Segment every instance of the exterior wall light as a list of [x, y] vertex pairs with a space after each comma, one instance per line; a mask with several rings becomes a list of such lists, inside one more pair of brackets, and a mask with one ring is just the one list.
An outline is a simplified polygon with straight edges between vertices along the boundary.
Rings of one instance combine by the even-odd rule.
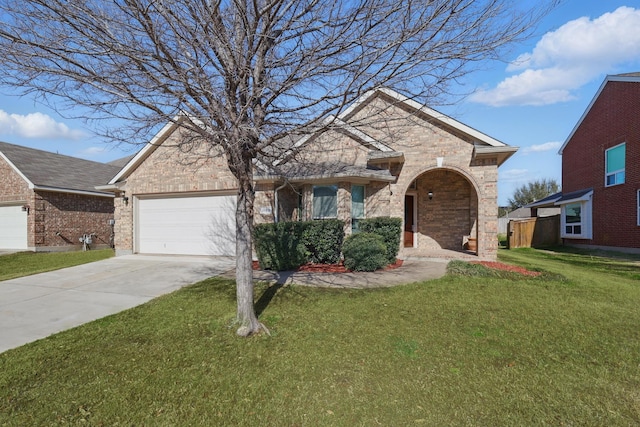
[[428, 193], [428, 199], [431, 200], [433, 199], [433, 193], [434, 192], [430, 191]]
[[129, 198], [124, 194], [122, 196], [122, 200], [125, 205], [128, 205]]

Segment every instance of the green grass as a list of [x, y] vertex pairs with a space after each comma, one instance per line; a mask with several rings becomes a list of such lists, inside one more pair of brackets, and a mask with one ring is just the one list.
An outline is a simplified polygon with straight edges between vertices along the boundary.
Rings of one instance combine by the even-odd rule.
[[268, 426], [541, 425], [624, 426], [640, 424], [640, 283], [635, 276], [640, 267], [616, 261], [579, 262], [582, 256], [529, 250], [502, 251], [499, 259], [549, 272], [538, 277], [486, 274], [476, 267], [458, 263], [445, 278], [424, 283], [377, 290], [330, 290], [292, 286], [277, 288], [258, 287], [260, 318], [272, 333], [246, 339], [236, 338], [231, 322], [235, 312], [233, 281], [209, 279], [139, 307], [0, 354], [0, 425], [167, 425]]
[[508, 243], [507, 233], [499, 233], [497, 236], [498, 240], [498, 244], [499, 248], [506, 248]]
[[0, 281], [68, 267], [96, 261], [108, 258], [113, 256], [113, 250], [107, 249], [105, 250], [77, 251], [65, 252], [51, 252], [47, 253], [39, 252], [21, 252], [10, 254], [0, 256]]

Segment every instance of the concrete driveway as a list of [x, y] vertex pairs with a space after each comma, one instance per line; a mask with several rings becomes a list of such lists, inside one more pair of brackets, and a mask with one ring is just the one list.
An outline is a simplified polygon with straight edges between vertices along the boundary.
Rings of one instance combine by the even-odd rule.
[[0, 282], [0, 353], [8, 350], [82, 324], [141, 304], [186, 285], [226, 272], [235, 266], [234, 258], [222, 257], [197, 257], [128, 255], [64, 269]]

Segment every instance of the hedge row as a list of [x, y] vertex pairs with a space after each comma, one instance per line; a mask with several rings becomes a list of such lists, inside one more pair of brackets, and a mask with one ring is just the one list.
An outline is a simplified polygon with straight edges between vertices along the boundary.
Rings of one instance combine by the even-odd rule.
[[259, 262], [262, 269], [281, 271], [295, 269], [308, 262], [329, 264], [336, 263], [340, 260], [340, 251], [344, 237], [343, 222], [338, 220], [325, 220], [321, 221], [287, 222], [260, 224], [255, 227], [254, 234], [254, 240]]
[[[255, 246], [261, 268], [275, 271], [293, 270], [306, 263], [334, 264], [339, 262], [341, 258], [341, 252], [344, 252], [346, 266], [352, 270], [371, 271], [372, 266], [380, 263], [377, 255], [371, 260], [360, 255], [369, 243], [362, 243], [371, 241], [369, 234], [377, 235], [374, 239], [383, 245], [373, 244], [376, 252], [382, 247], [382, 258], [385, 262], [379, 268], [395, 261], [399, 249], [401, 225], [401, 218], [382, 217], [361, 220], [359, 224], [362, 232], [349, 237], [350, 241], [355, 239], [355, 243], [351, 242], [345, 253], [343, 248], [344, 232], [344, 223], [336, 219], [317, 221], [272, 223], [266, 224], [260, 224], [255, 227], [254, 238]], [[355, 238], [361, 233], [368, 236]]]

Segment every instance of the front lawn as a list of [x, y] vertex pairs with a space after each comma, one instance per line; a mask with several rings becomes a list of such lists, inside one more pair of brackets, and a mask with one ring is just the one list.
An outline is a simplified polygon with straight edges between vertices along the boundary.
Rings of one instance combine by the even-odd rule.
[[48, 253], [40, 252], [21, 252], [10, 254], [0, 256], [0, 281], [59, 269], [92, 262], [108, 258], [113, 256], [113, 250], [107, 249], [105, 250], [75, 251], [65, 252], [52, 252]]
[[580, 263], [576, 255], [528, 250], [503, 251], [499, 259], [548, 272], [534, 278], [503, 273], [495, 274], [459, 263], [454, 274], [425, 283], [375, 290], [332, 290], [301, 287], [257, 288], [259, 316], [272, 333], [246, 339], [236, 337], [230, 323], [235, 311], [233, 281], [212, 278], [123, 313], [0, 354], [0, 425], [190, 425], [267, 426], [542, 425], [619, 426], [640, 425], [640, 265], [592, 259]]

